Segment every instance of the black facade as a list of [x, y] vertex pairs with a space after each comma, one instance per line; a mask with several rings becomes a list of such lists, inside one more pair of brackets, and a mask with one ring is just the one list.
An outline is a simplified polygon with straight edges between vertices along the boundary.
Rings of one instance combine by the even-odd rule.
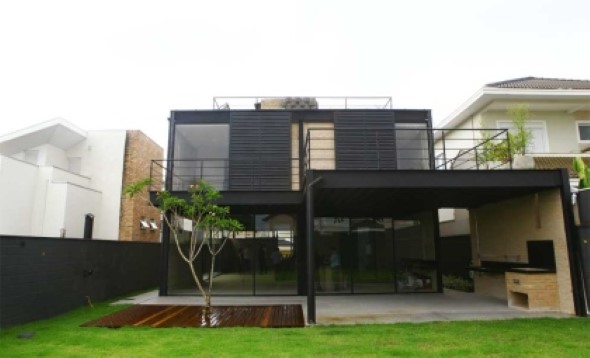
[[[239, 277], [239, 287], [220, 288], [217, 294], [273, 295], [280, 294], [301, 295], [375, 293], [442, 292], [442, 282], [437, 209], [444, 207], [472, 208], [549, 189], [563, 189], [567, 184], [561, 171], [463, 170], [435, 170], [435, 137], [429, 110], [249, 110], [173, 111], [170, 118], [170, 142], [168, 151], [166, 188], [183, 197], [190, 182], [203, 179], [216, 185], [223, 195], [219, 203], [230, 207], [232, 212], [246, 224], [247, 229], [232, 241], [223, 257], [228, 261], [219, 268], [228, 278]], [[169, 274], [162, 279], [161, 294], [184, 294], [178, 274], [183, 269], [175, 264], [174, 250], [169, 250], [170, 240], [164, 239], [162, 268]], [[269, 252], [281, 251], [281, 264], [272, 276], [267, 269], [273, 262]]]

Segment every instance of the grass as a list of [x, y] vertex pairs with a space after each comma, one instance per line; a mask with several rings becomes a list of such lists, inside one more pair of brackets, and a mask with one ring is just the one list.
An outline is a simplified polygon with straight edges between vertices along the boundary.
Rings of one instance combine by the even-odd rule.
[[[63, 357], [79, 356], [106, 357], [223, 356], [306, 356], [478, 356], [517, 357], [526, 356], [579, 357], [586, 356], [590, 350], [588, 335], [590, 331], [590, 319], [584, 318], [516, 320], [500, 321], [445, 322], [410, 324], [335, 326], [318, 326], [306, 328], [291, 329], [229, 328], [204, 329], [188, 328], [127, 328], [115, 329], [78, 327], [83, 323], [121, 309], [127, 306], [113, 306], [103, 303], [91, 308], [83, 308], [55, 318], [0, 330], [0, 357], [56, 356]], [[16, 337], [23, 332], [36, 332], [32, 339], [20, 339]]]

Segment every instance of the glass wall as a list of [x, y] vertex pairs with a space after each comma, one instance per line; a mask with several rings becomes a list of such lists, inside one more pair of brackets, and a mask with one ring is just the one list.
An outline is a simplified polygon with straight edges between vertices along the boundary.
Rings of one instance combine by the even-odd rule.
[[395, 123], [396, 133], [396, 145], [397, 169], [430, 169], [430, 159], [429, 150], [428, 133], [426, 124]]
[[437, 289], [437, 276], [434, 235], [434, 225], [432, 213], [423, 213], [413, 217], [409, 217], [402, 220], [394, 220], [395, 256], [397, 283], [397, 288], [398, 292], [414, 292], [418, 291], [429, 292], [435, 292]]
[[384, 218], [338, 218], [330, 217], [316, 218], [314, 223], [316, 248], [316, 290], [318, 294], [359, 293], [426, 292], [435, 292], [437, 276], [434, 246], [434, 233], [432, 216], [429, 212], [402, 219]]
[[229, 134], [229, 124], [193, 124], [189, 125], [176, 125], [175, 130], [174, 163], [173, 190], [187, 190], [190, 185], [202, 179], [207, 181], [219, 190], [225, 190], [228, 186]]
[[[228, 239], [222, 250], [216, 257], [214, 272], [213, 294], [222, 295], [295, 295], [297, 291], [297, 285], [295, 253], [295, 235], [296, 221], [294, 216], [286, 214], [259, 214], [255, 215], [244, 215], [235, 217], [244, 225], [245, 230], [237, 233]], [[198, 294], [186, 263], [181, 260], [174, 242], [172, 240], [170, 249], [169, 262], [169, 284], [170, 294]], [[195, 267], [204, 282], [208, 282], [209, 271], [211, 263], [211, 256], [205, 248], [195, 263]], [[183, 249], [188, 248], [188, 231], [183, 240]]]

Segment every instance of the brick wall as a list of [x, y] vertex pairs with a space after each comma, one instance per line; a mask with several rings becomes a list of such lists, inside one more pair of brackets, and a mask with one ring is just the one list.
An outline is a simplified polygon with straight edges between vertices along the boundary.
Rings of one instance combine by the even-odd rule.
[[557, 290], [560, 312], [575, 314], [569, 262], [560, 193], [558, 189], [553, 189], [538, 193], [497, 203], [486, 205], [470, 211], [472, 239], [473, 263], [477, 266], [482, 261], [519, 262], [528, 263], [527, 240], [552, 240], [555, 250]]
[[[559, 300], [557, 286], [557, 279], [555, 274], [551, 273], [542, 274], [538, 273], [531, 274], [527, 273], [506, 272], [506, 286], [509, 306], [514, 307], [526, 308], [530, 310], [559, 310], [560, 305]], [[526, 303], [524, 300], [526, 296]]]
[[[121, 212], [119, 232], [119, 240], [128, 241], [144, 241], [157, 242], [160, 237], [160, 232], [161, 224], [159, 211], [145, 204], [146, 196], [137, 197], [132, 199], [123, 196], [121, 200]], [[163, 159], [163, 149], [152, 140], [140, 131], [135, 130], [127, 132], [123, 180], [123, 188], [133, 182], [146, 178], [150, 176], [150, 165], [152, 160]], [[140, 219], [144, 218], [149, 222], [152, 218], [156, 223], [158, 230], [144, 229], [140, 228]]]

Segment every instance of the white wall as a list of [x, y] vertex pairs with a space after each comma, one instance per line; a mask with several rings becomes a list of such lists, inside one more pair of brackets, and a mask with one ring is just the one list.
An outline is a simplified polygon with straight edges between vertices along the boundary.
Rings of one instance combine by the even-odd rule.
[[[0, 157], [0, 233], [5, 234], [59, 237], [61, 229], [66, 229], [66, 237], [83, 237], [84, 215], [91, 212], [95, 217], [93, 238], [118, 240], [126, 135], [125, 129], [112, 131], [89, 131], [87, 138], [66, 151], [49, 144], [42, 145], [31, 149], [39, 150], [38, 166], [8, 157]], [[81, 157], [81, 175], [67, 171], [69, 157]], [[14, 156], [24, 158], [24, 151]]]
[[[67, 237], [83, 237], [84, 231], [85, 214], [94, 214], [100, 211], [100, 208], [102, 204], [102, 196], [100, 192], [71, 184], [67, 184], [66, 206], [68, 209], [65, 214], [64, 221], [64, 225]], [[98, 237], [96, 235], [97, 227], [95, 222], [94, 226], [93, 237]]]
[[35, 192], [38, 167], [34, 165], [11, 158], [0, 155], [0, 234], [9, 235], [32, 235], [32, 215], [35, 198]]
[[93, 237], [108, 240], [118, 240], [122, 190], [126, 135], [126, 130], [107, 130], [105, 131], [89, 131], [86, 140], [76, 145], [67, 151], [67, 157], [81, 157], [81, 175], [90, 177], [90, 187], [102, 192], [101, 204], [95, 213], [94, 232]]

